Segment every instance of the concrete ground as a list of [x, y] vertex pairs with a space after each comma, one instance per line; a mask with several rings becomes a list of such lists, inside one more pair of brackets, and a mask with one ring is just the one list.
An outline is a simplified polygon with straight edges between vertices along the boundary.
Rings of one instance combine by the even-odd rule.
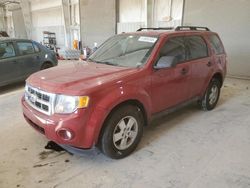
[[127, 158], [120, 160], [113, 160], [106, 157], [96, 149], [86, 151], [83, 156], [71, 155], [64, 151], [59, 152], [43, 149], [48, 140], [30, 127], [23, 118], [20, 103], [20, 99], [23, 93], [23, 83], [6, 87], [0, 89], [0, 188], [19, 187], [88, 187], [115, 187], [125, 187], [145, 188], [149, 187], [164, 188], [188, 188], [245, 188], [250, 187], [250, 81], [243, 81], [232, 79], [227, 79], [222, 91], [221, 98], [216, 109], [210, 112], [200, 111], [194, 104], [179, 111], [158, 119], [145, 129], [144, 136], [137, 150]]

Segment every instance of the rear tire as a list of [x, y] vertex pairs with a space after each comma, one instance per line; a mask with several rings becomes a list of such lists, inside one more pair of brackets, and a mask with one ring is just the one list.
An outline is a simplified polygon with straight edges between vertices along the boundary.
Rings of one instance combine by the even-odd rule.
[[143, 115], [141, 111], [138, 107], [131, 105], [126, 105], [120, 107], [111, 114], [108, 119], [104, 126], [105, 126], [104, 130], [101, 136], [100, 141], [99, 147], [104, 154], [109, 157], [115, 159], [120, 159], [125, 157], [132, 153], [136, 148], [140, 141], [143, 134], [143, 130], [144, 120]]
[[212, 79], [212, 80], [209, 85], [207, 89], [205, 94], [200, 103], [201, 107], [204, 111], [209, 111], [214, 109], [217, 104], [218, 101], [220, 96], [221, 82], [217, 79]]
[[52, 67], [54, 66], [50, 63], [44, 63], [41, 68], [41, 70], [44, 70]]

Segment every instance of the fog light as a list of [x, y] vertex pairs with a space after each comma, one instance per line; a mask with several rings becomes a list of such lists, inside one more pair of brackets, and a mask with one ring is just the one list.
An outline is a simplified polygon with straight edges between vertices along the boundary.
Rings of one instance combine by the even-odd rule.
[[74, 136], [72, 131], [71, 131], [67, 129], [60, 129], [58, 132], [58, 134], [61, 138], [65, 140], [69, 140], [73, 139], [73, 135]]

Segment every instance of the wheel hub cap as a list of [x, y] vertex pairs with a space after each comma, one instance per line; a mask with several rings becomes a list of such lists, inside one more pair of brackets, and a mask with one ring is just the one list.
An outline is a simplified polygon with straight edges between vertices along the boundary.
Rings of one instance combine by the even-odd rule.
[[120, 150], [124, 150], [126, 149], [133, 144], [138, 133], [138, 124], [135, 118], [131, 116], [126, 116], [119, 121], [114, 130], [113, 137], [113, 142], [115, 147]]
[[211, 92], [209, 96], [209, 104], [212, 105], [216, 102], [218, 97], [219, 91], [218, 87], [215, 85], [211, 88]]

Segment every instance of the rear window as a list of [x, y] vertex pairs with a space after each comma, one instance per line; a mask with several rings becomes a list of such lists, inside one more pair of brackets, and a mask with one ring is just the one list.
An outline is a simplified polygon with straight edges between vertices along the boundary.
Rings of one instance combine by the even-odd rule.
[[187, 44], [188, 50], [188, 60], [203, 58], [208, 56], [208, 50], [207, 45], [203, 38], [200, 36], [189, 36], [191, 37], [186, 37]]
[[211, 35], [210, 37], [209, 35], [209, 41], [211, 42], [212, 48], [216, 51], [214, 52], [218, 55], [219, 54], [223, 54], [224, 52], [223, 46], [219, 38], [217, 38], [219, 37], [215, 35]]
[[19, 51], [21, 55], [33, 54], [35, 51], [33, 46], [31, 42], [17, 42], [17, 44]]

